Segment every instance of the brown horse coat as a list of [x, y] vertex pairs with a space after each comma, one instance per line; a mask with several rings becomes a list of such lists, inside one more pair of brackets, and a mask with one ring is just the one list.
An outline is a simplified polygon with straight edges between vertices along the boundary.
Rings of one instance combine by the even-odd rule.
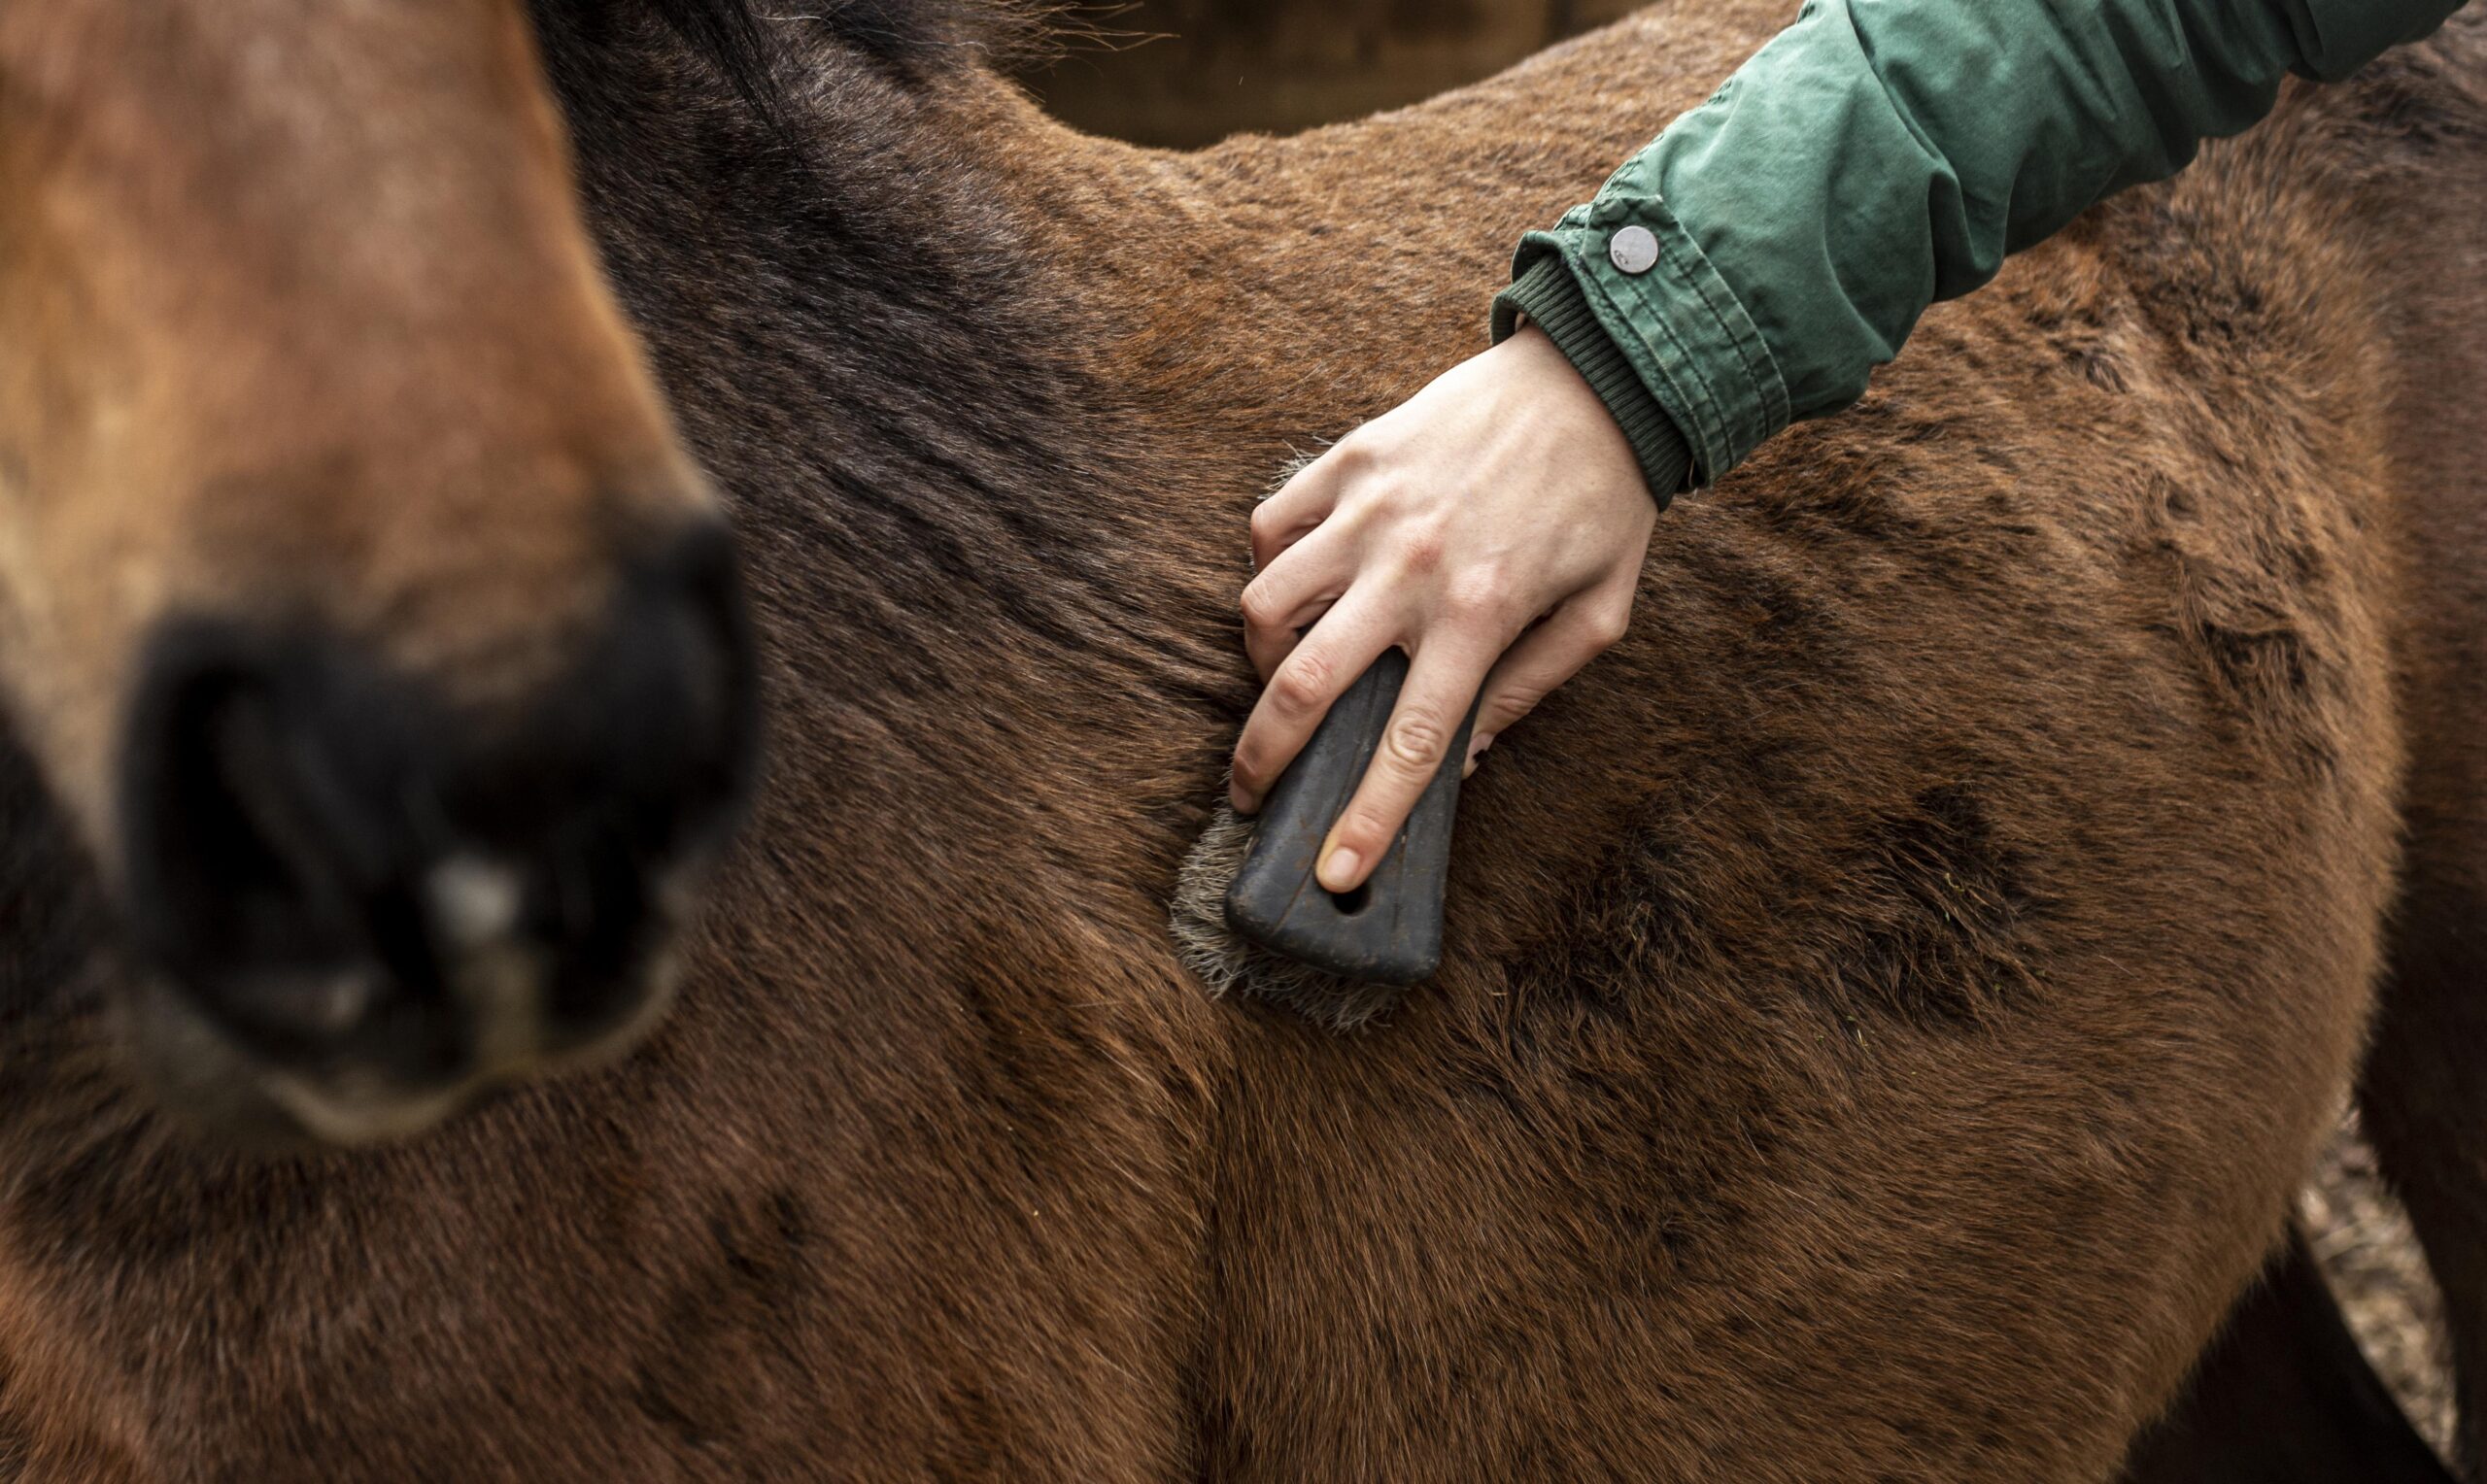
[[1782, 17], [1777, 4], [1668, 5], [1477, 87], [1368, 123], [1169, 156], [1070, 135], [971, 61], [966, 14], [885, 2], [771, 31], [775, 123], [633, 7], [543, 2], [538, 17], [606, 259], [696, 449], [732, 497], [766, 651], [771, 759], [755, 818], [708, 905], [679, 1011], [643, 1055], [592, 1079], [532, 1089], [406, 1149], [265, 1166], [193, 1149], [132, 1098], [94, 1007], [117, 970], [48, 803], [14, 765], [0, 1141], [0, 1390], [25, 1478], [1013, 1479], [2096, 1479], [2110, 1475], [2266, 1253], [2355, 1068], [2387, 945], [2412, 759], [2451, 925], [2430, 940], [2474, 980], [2478, 756], [2434, 693], [2474, 663], [2487, 267], [2487, 30], [2474, 16], [2346, 87], [2293, 91], [2272, 122], [2170, 186], [2122, 197], [1926, 325], [1858, 409], [1789, 435], [1661, 530], [1632, 637], [1499, 746], [1464, 802], [1447, 971], [1367, 1033], [1338, 1038], [1252, 998], [1212, 1000], [1175, 956], [1166, 912], [1250, 692], [1232, 620], [1249, 501], [1291, 451], [1344, 431], [1473, 349], [1509, 246], [1716, 83]]

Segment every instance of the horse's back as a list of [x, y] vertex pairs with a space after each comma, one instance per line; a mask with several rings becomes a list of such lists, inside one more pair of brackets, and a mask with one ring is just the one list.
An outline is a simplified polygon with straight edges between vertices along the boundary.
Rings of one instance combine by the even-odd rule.
[[2402, 308], [2375, 241], [2291, 153], [2352, 151], [2369, 92], [2213, 152], [2185, 182], [2115, 201], [1973, 299], [1938, 310], [1859, 408], [1784, 437], [1661, 530], [1633, 637], [1505, 740], [1463, 802], [1450, 968], [1376, 1034], [1335, 1042], [1273, 1018], [1253, 1022], [1221, 1124], [1214, 1458], [1232, 1477], [1288, 1477], [1358, 1458], [1378, 1476], [2102, 1477], [2168, 1396], [2268, 1249], [2357, 1062], [2395, 889], [2405, 744], [2396, 661], [2411, 579], [2398, 533], [2411, 517], [2401, 419], [2413, 347], [2381, 329]]

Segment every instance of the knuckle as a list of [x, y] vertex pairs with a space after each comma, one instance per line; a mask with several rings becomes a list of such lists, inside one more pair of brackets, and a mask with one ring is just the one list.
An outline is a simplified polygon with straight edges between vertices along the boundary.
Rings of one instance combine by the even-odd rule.
[[1344, 521], [1346, 529], [1351, 532], [1369, 532], [1377, 522], [1388, 521], [1392, 496], [1387, 483], [1367, 473], [1344, 478], [1339, 487], [1339, 496], [1334, 509], [1334, 518]]
[[1450, 585], [1445, 594], [1444, 603], [1447, 615], [1454, 620], [1476, 622], [1497, 619], [1510, 607], [1515, 586], [1500, 568], [1484, 567], [1463, 574]]
[[1393, 473], [1374, 481], [1376, 509], [1395, 522], [1405, 535], [1425, 537], [1439, 546], [1448, 535], [1448, 522], [1438, 492], [1429, 486]]
[[1300, 652], [1274, 676], [1269, 689], [1271, 701], [1282, 712], [1292, 717], [1301, 717], [1319, 707], [1326, 697], [1332, 671], [1328, 661], [1318, 655]]
[[1386, 750], [1398, 762], [1411, 769], [1429, 767], [1440, 759], [1447, 740], [1447, 731], [1439, 718], [1427, 711], [1409, 711], [1394, 720], [1387, 735]]
[[1272, 588], [1263, 581], [1256, 580], [1244, 590], [1240, 603], [1241, 611], [1247, 624], [1256, 629], [1275, 629], [1282, 624], [1287, 615], [1279, 606]]
[[1516, 683], [1508, 688], [1481, 714], [1480, 725], [1482, 730], [1499, 731], [1535, 709], [1547, 693], [1545, 688], [1534, 683]]
[[1616, 607], [1594, 610], [1586, 618], [1584, 627], [1587, 639], [1599, 649], [1606, 649], [1621, 641], [1629, 629], [1630, 614], [1628, 608]]
[[1447, 549], [1447, 537], [1438, 523], [1427, 522], [1418, 523], [1404, 534], [1399, 544], [1399, 556], [1403, 570], [1412, 574], [1429, 573], [1441, 567]]
[[1370, 424], [1365, 424], [1346, 435], [1323, 455], [1340, 475], [1350, 478], [1361, 478], [1370, 475], [1380, 461], [1381, 454], [1377, 436], [1372, 432]]
[[1271, 502], [1265, 501], [1255, 507], [1250, 516], [1248, 524], [1250, 533], [1256, 542], [1264, 543], [1276, 540], [1282, 531], [1281, 523]]

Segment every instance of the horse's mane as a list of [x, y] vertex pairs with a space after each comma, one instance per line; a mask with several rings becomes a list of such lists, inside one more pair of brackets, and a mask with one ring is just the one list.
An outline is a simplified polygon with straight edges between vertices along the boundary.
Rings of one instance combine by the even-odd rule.
[[[770, 96], [768, 57], [785, 29], [799, 27], [830, 38], [879, 62], [912, 72], [927, 72], [966, 57], [1019, 57], [1053, 34], [1050, 21], [1063, 7], [1044, 0], [808, 0], [763, 12], [753, 0], [644, 0], [664, 25], [718, 66], [745, 94], [761, 100]], [[612, 4], [615, 0], [568, 0], [573, 4]]]

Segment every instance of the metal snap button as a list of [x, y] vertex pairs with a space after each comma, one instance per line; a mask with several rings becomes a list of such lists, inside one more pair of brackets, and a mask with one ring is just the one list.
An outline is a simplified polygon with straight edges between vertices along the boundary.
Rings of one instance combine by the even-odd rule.
[[1616, 232], [1610, 241], [1610, 257], [1617, 268], [1626, 275], [1639, 276], [1651, 270], [1658, 260], [1660, 249], [1657, 239], [1650, 229], [1639, 225], [1629, 225]]

